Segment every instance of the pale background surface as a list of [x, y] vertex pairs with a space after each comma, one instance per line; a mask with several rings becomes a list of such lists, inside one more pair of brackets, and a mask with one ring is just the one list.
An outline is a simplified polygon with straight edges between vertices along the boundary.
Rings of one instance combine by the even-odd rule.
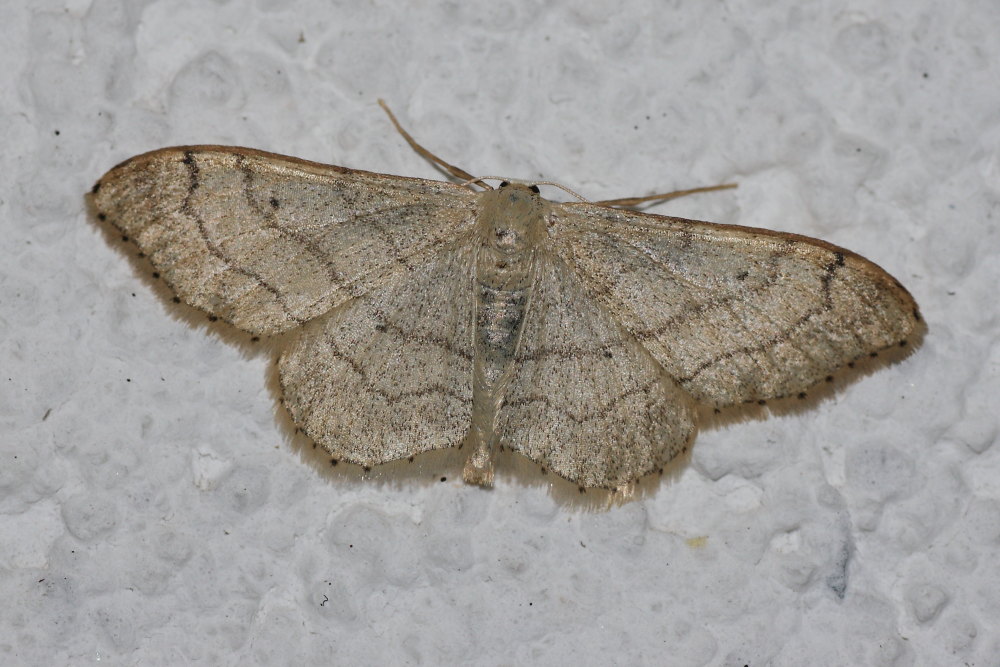
[[[0, 663], [20, 664], [358, 664], [995, 665], [1000, 647], [1000, 450], [998, 440], [1000, 221], [1000, 6], [996, 1], [772, 2], [580, 2], [330, 3], [72, 0], [5, 4], [0, 25], [0, 234]], [[232, 345], [166, 302], [86, 213], [83, 195], [106, 169], [139, 151], [183, 143], [232, 143], [375, 171], [435, 178], [435, 171], [407, 148], [374, 103], [385, 96], [418, 140], [473, 173], [555, 179], [595, 200], [739, 180], [739, 191], [679, 200], [654, 211], [814, 235], [857, 251], [885, 267], [913, 292], [930, 327], [922, 347], [906, 360], [863, 378], [807, 412], [704, 431], [688, 464], [633, 503], [605, 512], [581, 511], [541, 484], [533, 466], [503, 471], [493, 492], [456, 483], [458, 468], [433, 469], [390, 484], [327, 470], [291, 442], [267, 383], [270, 355]]]

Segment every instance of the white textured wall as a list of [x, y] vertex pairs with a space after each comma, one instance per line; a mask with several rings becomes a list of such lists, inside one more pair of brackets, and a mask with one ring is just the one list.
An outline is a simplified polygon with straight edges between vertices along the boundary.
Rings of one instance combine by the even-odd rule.
[[[448, 2], [45, 1], [5, 3], [0, 28], [0, 662], [5, 665], [358, 664], [995, 665], [1000, 648], [1000, 462], [998, 436], [1000, 223], [1000, 5], [994, 0], [635, 2]], [[290, 440], [268, 384], [269, 355], [233, 345], [168, 303], [86, 214], [83, 194], [114, 163], [145, 150], [180, 143], [233, 143], [374, 171], [435, 177], [435, 171], [407, 148], [374, 103], [382, 95], [424, 144], [472, 172], [557, 180], [597, 199], [739, 180], [739, 191], [679, 200], [655, 211], [818, 236], [856, 251], [884, 266], [913, 292], [930, 327], [922, 347], [909, 358], [849, 385], [806, 412], [704, 431], [688, 464], [634, 502], [606, 512], [583, 511], [547, 489], [531, 466], [504, 470], [493, 492], [456, 483], [456, 468], [430, 468], [400, 481], [330, 472]]]

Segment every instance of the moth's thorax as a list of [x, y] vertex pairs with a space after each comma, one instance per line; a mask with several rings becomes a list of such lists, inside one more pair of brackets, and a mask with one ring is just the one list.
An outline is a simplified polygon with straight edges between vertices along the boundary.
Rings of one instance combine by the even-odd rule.
[[546, 201], [534, 190], [529, 186], [520, 184], [505, 184], [497, 189], [484, 192], [480, 195], [481, 205], [478, 220], [478, 229], [484, 245], [502, 254], [514, 254], [529, 251], [538, 245], [545, 236]]

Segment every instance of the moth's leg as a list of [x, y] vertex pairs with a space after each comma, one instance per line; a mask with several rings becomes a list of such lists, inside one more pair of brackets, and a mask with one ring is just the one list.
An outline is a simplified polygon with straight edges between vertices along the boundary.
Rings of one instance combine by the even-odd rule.
[[[383, 100], [379, 98], [378, 103], [386, 113], [397, 130], [417, 153], [429, 161], [441, 167], [453, 176], [464, 181], [477, 181], [475, 177], [464, 170], [448, 163], [435, 155], [417, 143], [409, 133], [403, 128], [389, 108]], [[487, 189], [493, 189], [486, 186], [482, 186]]]
[[611, 207], [633, 207], [643, 203], [652, 202], [663, 201], [693, 194], [729, 189], [739, 187], [734, 183], [676, 191], [668, 193], [639, 197], [597, 201], [592, 203], [599, 205]]

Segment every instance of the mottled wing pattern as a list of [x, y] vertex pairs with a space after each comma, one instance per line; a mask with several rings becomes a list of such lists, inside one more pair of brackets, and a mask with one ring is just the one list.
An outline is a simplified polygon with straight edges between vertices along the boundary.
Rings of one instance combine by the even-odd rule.
[[651, 353], [677, 383], [699, 401], [716, 407], [799, 394], [848, 362], [905, 341], [920, 321], [917, 306], [907, 291], [881, 268], [848, 250], [802, 236], [638, 213], [585, 204], [555, 206], [550, 231], [553, 246], [595, 298]]
[[162, 149], [132, 158], [109, 171], [91, 191], [96, 212], [134, 240], [180, 299], [255, 335], [284, 332], [384, 282], [392, 273], [418, 266], [474, 222], [475, 193], [454, 184], [378, 174], [325, 165], [244, 148], [193, 146]]
[[408, 271], [395, 274], [385, 283], [305, 325], [301, 334], [280, 357], [279, 367], [284, 403], [296, 423], [336, 458], [366, 467], [461, 443], [471, 420], [474, 298], [472, 245], [467, 243], [446, 248]]
[[663, 371], [650, 354], [589, 295], [575, 274], [557, 257], [543, 250], [538, 257], [536, 282], [524, 326], [512, 383], [499, 416], [501, 442], [563, 477], [585, 487], [618, 488], [658, 468], [682, 451], [692, 439], [695, 431], [689, 399]]

